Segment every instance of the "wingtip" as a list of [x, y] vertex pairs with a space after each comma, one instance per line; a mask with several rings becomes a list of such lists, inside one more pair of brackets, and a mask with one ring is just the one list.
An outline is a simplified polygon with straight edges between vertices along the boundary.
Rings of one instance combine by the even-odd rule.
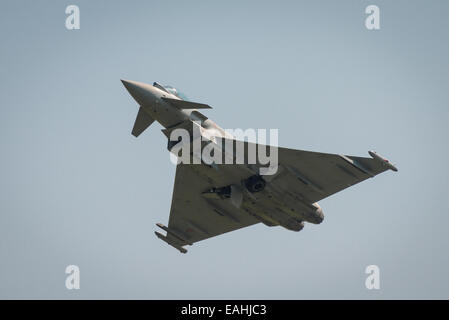
[[389, 160], [381, 156], [374, 151], [370, 150], [369, 152], [368, 150], [369, 155], [375, 160], [379, 161], [382, 165], [386, 166], [391, 170], [395, 172], [399, 171], [398, 170], [396, 166], [392, 164]]

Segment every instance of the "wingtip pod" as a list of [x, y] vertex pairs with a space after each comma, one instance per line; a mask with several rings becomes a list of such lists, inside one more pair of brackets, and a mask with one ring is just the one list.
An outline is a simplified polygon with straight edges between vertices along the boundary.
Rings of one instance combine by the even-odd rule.
[[179, 240], [184, 243], [186, 243], [191, 246], [193, 245], [193, 243], [185, 239], [187, 238], [184, 235], [180, 234], [174, 230], [170, 229], [161, 223], [156, 223], [156, 227], [157, 226], [168, 233], [166, 234], [170, 234]]
[[374, 151], [368, 151], [369, 155], [375, 160], [379, 161], [382, 165], [387, 167], [393, 171], [397, 172], [398, 170], [396, 167], [385, 158], [381, 156]]
[[155, 234], [157, 237], [165, 242], [178, 250], [182, 253], [187, 253], [187, 250], [181, 246], [178, 245], [168, 240], [167, 237], [156, 231], [155, 230]]

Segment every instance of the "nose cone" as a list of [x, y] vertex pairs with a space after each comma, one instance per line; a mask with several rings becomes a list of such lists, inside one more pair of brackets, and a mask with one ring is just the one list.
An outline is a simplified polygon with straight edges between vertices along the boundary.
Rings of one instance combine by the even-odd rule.
[[127, 80], [121, 80], [121, 81], [127, 90], [131, 95], [138, 103], [140, 105], [147, 105], [153, 103], [157, 97], [156, 89], [151, 85], [135, 81]]

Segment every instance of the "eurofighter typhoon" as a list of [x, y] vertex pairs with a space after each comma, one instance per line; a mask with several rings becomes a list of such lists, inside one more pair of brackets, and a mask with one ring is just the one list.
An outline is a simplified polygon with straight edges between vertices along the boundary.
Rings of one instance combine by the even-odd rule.
[[[212, 237], [261, 222], [267, 226], [281, 226], [289, 230], [298, 231], [303, 230], [304, 222], [319, 224], [324, 220], [323, 211], [317, 202], [348, 187], [388, 170], [397, 171], [396, 167], [387, 160], [373, 151], [368, 151], [371, 158], [305, 151], [271, 146], [240, 140], [221, 128], [197, 110], [212, 108], [206, 104], [189, 101], [173, 87], [162, 85], [156, 82], [152, 85], [128, 80], [121, 81], [140, 107], [132, 131], [136, 138], [156, 120], [165, 128], [161, 130], [168, 138], [168, 149], [177, 166], [168, 226], [156, 223], [166, 234], [155, 232], [156, 236], [183, 253], [187, 252], [184, 246]], [[271, 161], [267, 161], [267, 148]]]

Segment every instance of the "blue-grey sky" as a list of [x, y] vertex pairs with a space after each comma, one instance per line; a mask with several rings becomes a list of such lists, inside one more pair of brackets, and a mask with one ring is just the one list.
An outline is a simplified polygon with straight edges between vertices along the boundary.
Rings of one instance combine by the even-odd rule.
[[[449, 298], [449, 207], [446, 195], [449, 185], [448, 154], [449, 46], [448, 1], [130, 1], [77, 1], [3, 1], [0, 12], [0, 89], [0, 298], [87, 298], [212, 299], [403, 298]], [[319, 202], [326, 216], [322, 225], [308, 225], [299, 233], [257, 225], [197, 243], [184, 256], [154, 237], [155, 223], [168, 221], [175, 170], [166, 148], [166, 139], [156, 123], [137, 139], [129, 134], [138, 108], [118, 79], [171, 84], [186, 93], [193, 100], [214, 106], [206, 114], [224, 128], [279, 128], [279, 145], [297, 149], [365, 156], [371, 148], [390, 158], [399, 168], [399, 173], [387, 172]], [[365, 7], [373, 3], [380, 7], [381, 30], [369, 32], [365, 27]], [[74, 264], [81, 268], [81, 290], [65, 289], [65, 266]], [[81, 10], [81, 30], [65, 29], [65, 7], [76, 3]], [[373, 264], [379, 265], [381, 290], [365, 289], [365, 266]]]

